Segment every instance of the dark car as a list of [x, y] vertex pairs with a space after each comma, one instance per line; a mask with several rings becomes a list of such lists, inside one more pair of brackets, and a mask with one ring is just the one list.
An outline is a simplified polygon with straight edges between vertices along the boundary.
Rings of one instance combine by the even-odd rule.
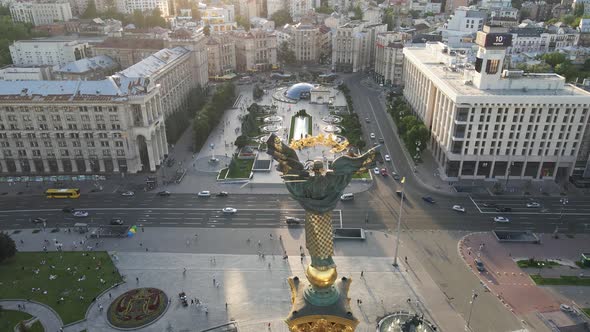
[[156, 194], [159, 196], [169, 196], [172, 194], [168, 191], [161, 191]]
[[68, 213], [72, 213], [75, 212], [75, 208], [71, 207], [64, 207], [62, 210], [62, 212]]
[[476, 267], [478, 271], [482, 272], [486, 270], [485, 269], [483, 262], [478, 259], [475, 259], [474, 262]]
[[406, 199], [406, 195], [401, 191], [397, 190], [399, 191], [396, 191], [396, 195], [401, 198], [403, 195], [403, 199]]
[[110, 222], [111, 225], [123, 225], [123, 223], [124, 223], [122, 219], [118, 218], [112, 218]]
[[428, 196], [424, 196], [426, 197], [422, 197], [423, 200], [428, 203], [433, 204], [435, 203], [435, 201], [432, 197]]
[[166, 165], [167, 167], [171, 167], [174, 166], [175, 162], [175, 159], [174, 158], [170, 158], [166, 160]]
[[378, 139], [379, 143], [384, 143], [384, 139], [382, 138], [380, 138]]
[[216, 196], [221, 197], [226, 197], [228, 196], [228, 192], [222, 191], [223, 192], [218, 192], [220, 193], [216, 194]]
[[512, 210], [512, 208], [506, 207], [496, 207], [496, 211], [499, 212], [511, 212]]
[[287, 225], [300, 225], [303, 221], [304, 220], [299, 218], [293, 217], [286, 217], [286, 221]]
[[32, 219], [31, 221], [36, 224], [39, 223], [46, 223], [47, 221], [47, 219], [39, 217]]
[[483, 206], [484, 207], [494, 208], [498, 206], [497, 205], [496, 203], [484, 203]]

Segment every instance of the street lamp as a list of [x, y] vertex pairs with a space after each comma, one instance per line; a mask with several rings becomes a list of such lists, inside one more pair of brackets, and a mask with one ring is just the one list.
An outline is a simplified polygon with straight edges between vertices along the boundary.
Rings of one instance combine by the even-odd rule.
[[394, 267], [398, 267], [398, 263], [397, 262], [399, 246], [400, 238], [401, 218], [403, 209], [404, 195], [404, 190], [405, 178], [404, 176], [401, 180], [402, 187], [401, 190], [401, 199], [400, 208], [398, 216], [397, 230], [396, 241], [396, 245], [394, 253], [394, 261], [393, 265]]
[[511, 169], [514, 165], [514, 162], [511, 162], [508, 167], [507, 177], [506, 179], [505, 188], [507, 188], [508, 183], [510, 175], [511, 175]]
[[470, 329], [470, 325], [471, 317], [475, 300], [478, 296], [478, 295], [475, 289], [473, 291], [470, 303], [470, 309], [467, 322], [466, 330], [468, 330]]

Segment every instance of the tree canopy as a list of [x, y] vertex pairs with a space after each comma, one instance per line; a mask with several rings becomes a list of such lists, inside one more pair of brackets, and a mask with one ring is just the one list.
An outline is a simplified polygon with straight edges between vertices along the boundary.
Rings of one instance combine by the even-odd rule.
[[239, 15], [237, 16], [236, 17], [236, 21], [238, 25], [243, 27], [246, 31], [249, 31], [251, 27], [250, 21], [247, 19], [249, 18]]
[[12, 257], [16, 254], [17, 250], [16, 249], [16, 245], [14, 241], [7, 233], [1, 231], [0, 236], [0, 262], [4, 261], [4, 260]]
[[98, 17], [97, 9], [94, 0], [89, 0], [87, 6], [86, 10], [84, 12], [81, 16], [83, 18], [88, 19], [92, 19]]
[[0, 66], [11, 64], [12, 60], [10, 54], [9, 47], [14, 40], [25, 40], [46, 35], [44, 33], [34, 32], [32, 24], [27, 23], [13, 22], [10, 16], [9, 8], [0, 6], [0, 31], [2, 32], [0, 36]]
[[286, 24], [293, 23], [293, 20], [288, 10], [284, 9], [282, 9], [277, 11], [271, 15], [271, 20], [275, 22], [275, 27], [280, 27]]
[[277, 53], [278, 60], [286, 64], [294, 64], [296, 61], [296, 56], [294, 52], [289, 46], [287, 42], [282, 42], [279, 46]]

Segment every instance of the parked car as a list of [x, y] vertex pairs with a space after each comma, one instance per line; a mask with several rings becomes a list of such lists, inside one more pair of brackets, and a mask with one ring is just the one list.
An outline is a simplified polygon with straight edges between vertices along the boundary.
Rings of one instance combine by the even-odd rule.
[[210, 197], [211, 195], [210, 191], [201, 191], [197, 193], [198, 197]]
[[528, 202], [526, 205], [527, 208], [538, 208], [542, 206], [537, 202]]
[[134, 196], [134, 192], [132, 191], [128, 191], [121, 193], [121, 196], [127, 197], [131, 197]]
[[366, 117], [365, 120], [366, 123], [370, 123], [371, 121], [369, 117]]
[[170, 196], [171, 194], [170, 192], [165, 190], [166, 191], [161, 191], [156, 194], [159, 196]]
[[381, 168], [380, 173], [383, 177], [387, 177], [388, 175], [387, 169], [385, 168]]
[[229, 195], [228, 192], [222, 191], [223, 192], [219, 192], [218, 194], [215, 195], [218, 197], [227, 197]]
[[474, 262], [476, 267], [478, 271], [482, 272], [486, 270], [485, 269], [484, 265], [482, 261], [478, 259], [475, 259]]
[[81, 211], [75, 211], [73, 214], [74, 217], [83, 218], [83, 217], [87, 217], [89, 216], [89, 212], [80, 210]]
[[287, 225], [298, 225], [304, 222], [304, 220], [300, 218], [292, 217], [286, 217], [286, 221]]
[[432, 197], [428, 196], [425, 196], [421, 198], [423, 199], [423, 200], [428, 203], [433, 204], [435, 203], [435, 201]]
[[75, 208], [71, 207], [64, 207], [62, 210], [62, 212], [68, 213], [72, 213], [75, 212]]
[[113, 225], [123, 225], [124, 222], [123, 221], [121, 218], [113, 218], [110, 220], [110, 224]]
[[36, 224], [39, 223], [46, 223], [47, 221], [47, 219], [45, 218], [38, 217], [33, 219], [30, 221]]
[[571, 306], [564, 304], [560, 304], [560, 308], [562, 311], [570, 313], [574, 312], [574, 310]]
[[375, 139], [376, 137], [377, 136], [373, 133], [370, 133], [370, 137], [371, 139]]
[[391, 162], [391, 159], [389, 155], [387, 153], [384, 157], [384, 160], [387, 162]]
[[465, 213], [465, 208], [459, 205], [454, 205], [452, 208], [452, 210], [459, 212]]
[[494, 217], [494, 222], [503, 223], [508, 223], [511, 221], [507, 218], [502, 216], [498, 216]]
[[342, 195], [341, 195], [340, 199], [342, 200], [340, 201], [346, 201], [353, 200], [354, 198], [354, 194], [352, 193], [346, 193]]
[[380, 169], [377, 167], [376, 167], [373, 169], [374, 173], [374, 174], [379, 175], [380, 173]]
[[235, 208], [230, 207], [226, 207], [222, 209], [222, 212], [225, 214], [232, 214], [232, 215], [236, 213], [237, 213], [238, 210]]

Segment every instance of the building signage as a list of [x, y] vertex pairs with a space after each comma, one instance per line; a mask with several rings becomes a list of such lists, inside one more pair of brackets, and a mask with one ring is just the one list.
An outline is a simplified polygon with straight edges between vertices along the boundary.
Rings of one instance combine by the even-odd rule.
[[509, 47], [511, 46], [512, 38], [512, 34], [504, 33], [487, 33], [485, 39], [484, 47]]

